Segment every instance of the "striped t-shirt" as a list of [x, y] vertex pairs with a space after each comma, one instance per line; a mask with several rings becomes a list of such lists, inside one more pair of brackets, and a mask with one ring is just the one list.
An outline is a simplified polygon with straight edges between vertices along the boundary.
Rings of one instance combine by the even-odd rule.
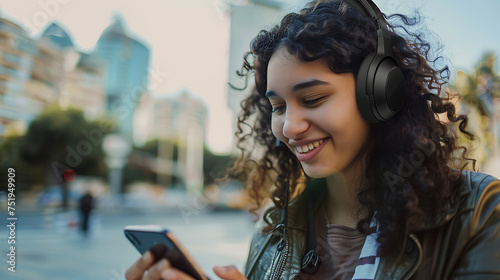
[[373, 279], [378, 263], [378, 259], [375, 255], [376, 249], [375, 234], [367, 236], [363, 234], [356, 229], [341, 225], [328, 224], [326, 213], [323, 209], [316, 218], [315, 225], [316, 235], [316, 239], [318, 254], [322, 262], [315, 274], [309, 274], [301, 271], [296, 280], [317, 279], [347, 280], [356, 279]]

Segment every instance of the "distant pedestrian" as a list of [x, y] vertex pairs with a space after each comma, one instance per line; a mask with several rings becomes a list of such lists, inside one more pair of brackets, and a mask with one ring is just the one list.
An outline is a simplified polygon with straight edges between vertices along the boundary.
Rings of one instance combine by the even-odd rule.
[[84, 236], [85, 237], [87, 236], [88, 232], [89, 224], [89, 220], [90, 214], [93, 208], [93, 198], [90, 191], [88, 191], [81, 197], [80, 202], [81, 222], [81, 229]]

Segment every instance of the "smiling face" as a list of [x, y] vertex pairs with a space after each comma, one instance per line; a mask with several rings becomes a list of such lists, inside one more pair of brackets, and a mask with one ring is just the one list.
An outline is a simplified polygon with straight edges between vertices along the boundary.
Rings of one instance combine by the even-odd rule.
[[350, 73], [338, 74], [332, 72], [323, 58], [312, 62], [304, 62], [289, 54], [283, 46], [273, 54], [269, 62], [267, 76], [267, 95], [273, 108], [272, 119], [272, 133], [293, 152], [301, 163], [305, 173], [312, 178], [322, 178], [341, 172], [347, 172], [360, 163], [360, 152], [367, 142], [369, 135], [369, 125], [362, 117], [356, 105], [354, 76]]

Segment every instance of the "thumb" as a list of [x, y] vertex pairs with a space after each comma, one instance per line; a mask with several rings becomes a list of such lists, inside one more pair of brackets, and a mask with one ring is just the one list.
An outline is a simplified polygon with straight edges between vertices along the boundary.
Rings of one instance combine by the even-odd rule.
[[214, 265], [213, 270], [217, 276], [225, 280], [246, 280], [245, 276], [233, 265], [228, 265], [230, 266], [215, 266]]

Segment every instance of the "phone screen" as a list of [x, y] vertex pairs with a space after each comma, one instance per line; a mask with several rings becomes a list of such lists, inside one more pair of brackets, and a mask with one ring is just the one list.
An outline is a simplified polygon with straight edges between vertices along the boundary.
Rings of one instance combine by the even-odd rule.
[[[126, 236], [132, 244], [136, 247], [140, 254], [143, 254], [158, 244], [163, 244], [166, 250], [160, 252], [166, 251], [165, 252], [163, 257], [167, 258], [174, 267], [186, 273], [197, 280], [208, 280], [194, 260], [189, 255], [185, 249], [180, 244], [173, 234], [165, 228], [158, 226], [127, 226], [124, 231]], [[156, 250], [156, 254], [160, 251]], [[154, 256], [159, 260], [158, 256]]]

